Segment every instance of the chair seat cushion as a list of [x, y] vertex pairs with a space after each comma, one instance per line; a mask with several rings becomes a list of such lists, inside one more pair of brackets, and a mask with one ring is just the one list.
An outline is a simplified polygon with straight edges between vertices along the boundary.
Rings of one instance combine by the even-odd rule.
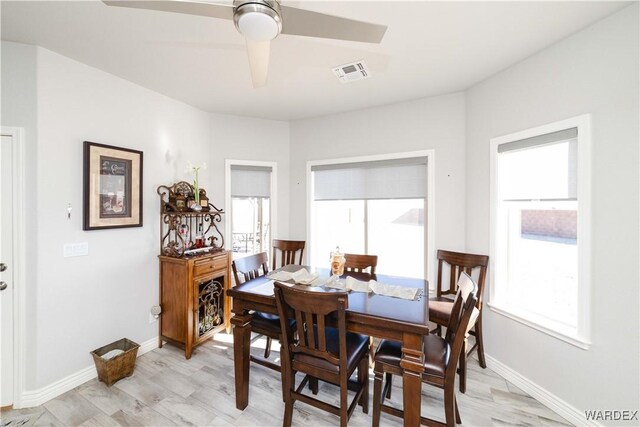
[[434, 297], [429, 299], [429, 320], [437, 324], [446, 326], [449, 322], [449, 320], [454, 303], [453, 300], [446, 297]]
[[[367, 336], [354, 333], [346, 333], [347, 362], [347, 371], [352, 372], [358, 364], [364, 355], [368, 354], [370, 338]], [[332, 364], [324, 359], [301, 353], [296, 353], [294, 356], [293, 365], [295, 370], [297, 364], [302, 364], [322, 369], [328, 371], [339, 372], [339, 366]], [[326, 343], [327, 351], [339, 358], [339, 336], [338, 329], [326, 327]]]
[[268, 313], [256, 311], [256, 312], [253, 313], [254, 315], [263, 319], [279, 321], [279, 316], [275, 314]]
[[[281, 332], [280, 318], [276, 315], [260, 312], [254, 312], [252, 315], [251, 326], [254, 331], [277, 339], [280, 336]], [[295, 322], [294, 318], [289, 320], [291, 328], [295, 326]]]
[[[443, 377], [445, 376], [446, 367], [450, 356], [450, 347], [443, 338], [436, 335], [428, 335], [424, 337], [423, 345], [423, 349], [425, 356], [424, 367], [425, 371], [424, 374]], [[401, 343], [394, 341], [386, 340], [382, 340], [379, 345], [375, 357], [375, 362], [399, 367], [402, 355], [401, 347]]]

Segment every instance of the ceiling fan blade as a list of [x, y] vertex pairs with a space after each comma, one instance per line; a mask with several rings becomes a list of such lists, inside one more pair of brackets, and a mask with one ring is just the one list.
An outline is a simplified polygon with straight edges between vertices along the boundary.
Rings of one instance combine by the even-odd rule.
[[281, 33], [295, 35], [372, 43], [380, 43], [387, 29], [385, 25], [374, 24], [325, 14], [317, 12], [285, 6], [281, 6], [281, 10], [283, 26]]
[[117, 0], [102, 0], [106, 5], [111, 6], [145, 9], [194, 15], [226, 19], [233, 19], [234, 8], [232, 4], [219, 4], [198, 2], [175, 0], [176, 1], [166, 0], [159, 1]]
[[246, 42], [253, 84], [254, 89], [265, 86], [267, 79], [270, 50], [270, 41], [252, 41], [247, 39]]

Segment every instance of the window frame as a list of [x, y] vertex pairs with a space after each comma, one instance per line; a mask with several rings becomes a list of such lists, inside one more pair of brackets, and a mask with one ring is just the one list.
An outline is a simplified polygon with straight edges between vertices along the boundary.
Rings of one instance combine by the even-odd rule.
[[[590, 348], [591, 322], [591, 261], [591, 172], [592, 168], [591, 153], [592, 149], [591, 118], [589, 114], [582, 115], [491, 139], [489, 155], [490, 159], [490, 257], [488, 306], [494, 312], [585, 350]], [[496, 283], [496, 264], [498, 260], [498, 235], [502, 230], [497, 224], [500, 198], [496, 191], [499, 180], [498, 159], [498, 146], [504, 144], [520, 140], [563, 130], [577, 127], [577, 195], [578, 203], [577, 222], [578, 248], [577, 325], [575, 331], [568, 328], [563, 328], [551, 321], [545, 321], [540, 317], [509, 306], [506, 300], [501, 300], [501, 284]]]
[[[270, 237], [271, 240], [278, 238], [277, 229], [277, 205], [278, 201], [277, 194], [277, 162], [265, 161], [239, 160], [225, 159], [225, 206], [227, 211], [225, 217], [225, 236], [227, 236], [224, 246], [226, 250], [233, 251], [233, 243], [231, 225], [232, 206], [231, 185], [231, 172], [232, 166], [248, 166], [271, 167], [270, 188], [270, 224], [271, 222]], [[273, 243], [269, 242], [267, 247], [270, 248]]]
[[428, 280], [430, 289], [435, 290], [435, 260], [436, 256], [435, 241], [435, 150], [430, 149], [416, 151], [364, 156], [317, 160], [313, 160], [307, 161], [307, 165], [306, 182], [307, 186], [306, 221], [306, 238], [308, 250], [305, 251], [305, 258], [310, 261], [313, 248], [312, 242], [313, 236], [312, 226], [313, 222], [313, 209], [312, 209], [314, 185], [312, 169], [312, 166], [368, 162], [418, 157], [427, 157], [427, 193], [426, 202], [427, 206], [425, 223], [425, 251], [426, 257], [424, 277]]

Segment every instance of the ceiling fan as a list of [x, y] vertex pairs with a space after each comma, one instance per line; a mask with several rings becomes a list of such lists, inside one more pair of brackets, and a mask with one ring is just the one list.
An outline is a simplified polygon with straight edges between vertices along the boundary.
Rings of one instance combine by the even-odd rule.
[[234, 0], [233, 4], [211, 3], [196, 1], [170, 0], [147, 1], [143, 0], [102, 0], [105, 5], [171, 12], [233, 20], [238, 31], [245, 36], [254, 89], [266, 85], [270, 48], [270, 42], [280, 34], [294, 35], [373, 43], [380, 43], [386, 31], [386, 26], [358, 21], [297, 8], [280, 5], [279, 0]]

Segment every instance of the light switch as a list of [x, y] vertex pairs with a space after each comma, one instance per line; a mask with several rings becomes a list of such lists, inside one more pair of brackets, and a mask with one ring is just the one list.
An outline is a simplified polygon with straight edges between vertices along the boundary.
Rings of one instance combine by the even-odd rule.
[[76, 244], [76, 256], [87, 256], [89, 252], [88, 242], [84, 242]]
[[73, 249], [73, 244], [64, 244], [63, 249], [63, 256], [66, 257], [70, 257], [74, 255], [72, 255]]
[[63, 257], [71, 257], [84, 256], [88, 255], [88, 242], [83, 242], [79, 243], [74, 243], [64, 244], [63, 249]]

